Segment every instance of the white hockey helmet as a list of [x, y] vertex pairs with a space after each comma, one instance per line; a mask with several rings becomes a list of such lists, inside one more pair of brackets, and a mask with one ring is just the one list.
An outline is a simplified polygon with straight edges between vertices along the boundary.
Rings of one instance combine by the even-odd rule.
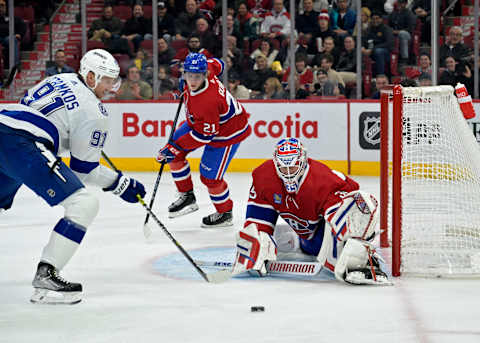
[[119, 77], [120, 68], [115, 58], [107, 51], [103, 49], [94, 49], [85, 53], [80, 62], [80, 66], [79, 73], [83, 78], [86, 81], [87, 76], [90, 71], [95, 74], [95, 85], [91, 88], [95, 89], [102, 77], [106, 76], [111, 78], [115, 80], [115, 83], [118, 83]]
[[300, 181], [306, 170], [308, 162], [305, 149], [298, 139], [294, 138], [287, 138], [279, 141], [276, 146], [273, 160], [277, 174], [283, 182], [288, 193], [292, 193], [297, 192], [300, 186]]

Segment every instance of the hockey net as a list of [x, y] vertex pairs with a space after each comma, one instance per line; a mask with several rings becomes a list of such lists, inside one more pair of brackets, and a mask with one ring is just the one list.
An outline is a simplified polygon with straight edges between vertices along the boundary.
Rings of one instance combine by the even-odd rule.
[[460, 110], [453, 87], [447, 86], [405, 88], [396, 85], [392, 90], [382, 91], [381, 102], [381, 210], [382, 247], [392, 245], [392, 275], [397, 276], [405, 274], [429, 276], [480, 276], [480, 148]]

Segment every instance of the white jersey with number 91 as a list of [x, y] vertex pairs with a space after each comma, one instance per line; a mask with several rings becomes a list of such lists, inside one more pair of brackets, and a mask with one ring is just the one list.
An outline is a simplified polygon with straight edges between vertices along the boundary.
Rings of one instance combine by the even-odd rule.
[[99, 164], [100, 156], [108, 135], [108, 114], [103, 104], [85, 84], [77, 74], [70, 73], [68, 74], [60, 74], [49, 77], [27, 91], [19, 103], [35, 109], [40, 112], [54, 124], [58, 131], [59, 137], [58, 154], [64, 154], [69, 151], [71, 156], [70, 167], [79, 177], [82, 181], [95, 184], [104, 187], [108, 186], [115, 178], [112, 172]]

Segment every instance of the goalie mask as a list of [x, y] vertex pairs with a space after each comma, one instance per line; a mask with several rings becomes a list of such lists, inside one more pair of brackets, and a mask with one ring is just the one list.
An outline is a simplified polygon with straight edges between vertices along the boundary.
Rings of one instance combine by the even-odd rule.
[[295, 138], [286, 138], [288, 139], [283, 139], [277, 143], [274, 154], [273, 160], [277, 174], [283, 182], [287, 192], [292, 193], [297, 192], [299, 188], [301, 179], [304, 174], [307, 167], [307, 163], [306, 150], [300, 142]]

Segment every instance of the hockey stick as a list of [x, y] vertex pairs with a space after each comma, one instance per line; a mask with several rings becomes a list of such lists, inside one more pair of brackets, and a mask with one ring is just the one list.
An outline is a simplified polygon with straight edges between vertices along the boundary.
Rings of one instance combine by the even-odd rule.
[[[320, 263], [316, 262], [294, 261], [266, 261], [266, 267], [268, 274], [277, 275], [285, 275], [308, 276], [312, 276], [316, 275], [321, 272], [322, 266]], [[208, 261], [196, 260], [195, 262], [200, 266], [218, 268], [233, 267], [233, 263], [224, 261]]]
[[[160, 180], [166, 163], [164, 159], [161, 163], [161, 164], [156, 180], [152, 194], [152, 195], [149, 206], [151, 208], [153, 208], [153, 204], [156, 196], [157, 190], [159, 186]], [[170, 142], [173, 136], [175, 130], [179, 115], [183, 102], [184, 97], [184, 93], [182, 91], [180, 98], [180, 100], [173, 123], [169, 138], [167, 142]], [[144, 222], [144, 226], [146, 226], [148, 222], [150, 214], [148, 212], [147, 214]]]
[[164, 232], [167, 236], [176, 246], [185, 257], [194, 267], [204, 280], [211, 283], [220, 283], [226, 281], [231, 278], [231, 274], [230, 270], [225, 269], [212, 273], [206, 274], [185, 250], [171, 234], [168, 230], [152, 211], [150, 207], [146, 204], [140, 195], [136, 195], [139, 201], [148, 213], [156, 222]]
[[6, 81], [1, 87], [1, 89], [6, 89], [10, 86], [14, 79], [17, 73], [18, 69], [18, 65], [14, 65], [10, 71], [8, 77]]
[[[231, 278], [231, 274], [230, 270], [221, 270], [217, 272], [208, 274], [203, 271], [195, 262], [192, 258], [178, 242], [171, 234], [168, 230], [158, 218], [152, 211], [150, 207], [146, 204], [143, 198], [137, 193], [137, 197], [140, 203], [145, 209], [149, 215], [153, 218], [167, 236], [176, 246], [180, 251], [194, 267], [199, 273], [205, 281], [213, 283], [220, 283], [226, 281]], [[111, 168], [117, 172], [119, 171], [115, 166], [108, 156], [102, 151], [101, 153], [103, 158], [104, 158]], [[145, 226], [144, 228], [144, 235], [145, 233]]]

